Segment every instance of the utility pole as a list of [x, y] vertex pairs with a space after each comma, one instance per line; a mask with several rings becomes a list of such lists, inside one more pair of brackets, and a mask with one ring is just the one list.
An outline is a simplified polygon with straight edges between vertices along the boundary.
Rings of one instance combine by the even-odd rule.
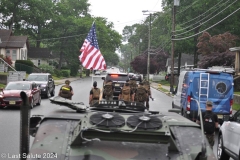
[[150, 53], [151, 39], [151, 17], [152, 13], [150, 13], [150, 18], [149, 22], [150, 20], [149, 25], [149, 37], [148, 46], [148, 50], [147, 65], [147, 81], [149, 81], [150, 67]]
[[176, 10], [176, 6], [180, 6], [179, 5], [180, 0], [174, 0], [173, 10], [172, 15], [173, 13], [172, 18], [172, 35], [171, 39], [172, 37], [172, 41], [171, 56], [171, 61], [172, 59], [171, 68], [171, 77], [170, 88], [170, 92], [172, 92], [173, 94], [174, 88], [173, 89], [174, 82], [174, 44], [175, 46], [174, 42], [173, 38], [174, 40], [175, 28], [175, 18]]
[[149, 22], [150, 20], [149, 25], [149, 36], [148, 40], [149, 38], [148, 45], [148, 50], [147, 55], [148, 53], [147, 60], [147, 79], [149, 82], [150, 67], [150, 55], [151, 41], [151, 19], [152, 13], [150, 12], [158, 12], [156, 11], [152, 11], [144, 10], [141, 12], [146, 13], [144, 12], [149, 12], [149, 14], [143, 14], [145, 15], [149, 15]]

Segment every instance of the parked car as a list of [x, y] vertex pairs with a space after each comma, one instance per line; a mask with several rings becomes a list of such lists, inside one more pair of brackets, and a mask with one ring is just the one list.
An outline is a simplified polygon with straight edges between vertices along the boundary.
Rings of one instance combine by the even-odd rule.
[[32, 73], [31, 75], [30, 73], [27, 79], [27, 81], [32, 81], [34, 82], [40, 87], [41, 91], [41, 95], [47, 97], [47, 98], [55, 95], [55, 84], [51, 74], [49, 73]]
[[101, 75], [100, 71], [95, 71], [95, 75]]
[[129, 79], [134, 80], [135, 80], [135, 74], [133, 73], [128, 73]]
[[138, 74], [137, 73], [134, 77], [136, 81], [140, 81], [141, 83], [142, 79], [142, 75]]
[[40, 89], [35, 82], [21, 81], [17, 81], [15, 82], [10, 82], [6, 85], [5, 89], [0, 89], [0, 107], [5, 107], [16, 106], [20, 107], [22, 103], [22, 100], [20, 96], [20, 92], [22, 91], [26, 92], [29, 98], [29, 103], [32, 109], [34, 106], [35, 105], [40, 105], [41, 101], [41, 91]]
[[229, 160], [231, 156], [231, 158], [238, 160], [240, 159], [240, 110], [238, 110], [229, 121], [225, 121], [220, 128], [218, 136], [217, 155], [218, 160]]

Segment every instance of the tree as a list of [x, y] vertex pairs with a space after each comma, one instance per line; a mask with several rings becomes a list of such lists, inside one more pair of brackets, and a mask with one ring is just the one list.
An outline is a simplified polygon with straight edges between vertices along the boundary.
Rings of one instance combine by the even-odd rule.
[[233, 53], [229, 51], [224, 51], [226, 52], [218, 53], [212, 53], [207, 55], [203, 55], [200, 60], [198, 64], [200, 68], [206, 68], [214, 66], [229, 66], [233, 67], [234, 65], [235, 57], [235, 53]]
[[204, 32], [198, 39], [198, 45], [197, 43], [198, 50], [197, 52], [201, 54], [207, 54], [219, 52], [220, 53], [224, 52], [229, 50], [229, 48], [236, 46], [236, 41], [240, 39], [237, 36], [233, 35], [229, 32], [225, 32], [225, 33], [213, 36], [211, 36], [208, 32]]
[[[150, 51], [154, 53], [154, 55], [150, 55], [150, 69], [149, 67], [150, 74], [158, 73], [160, 71], [165, 70], [166, 61], [169, 55], [160, 48], [157, 49], [152, 51]], [[146, 74], [147, 72], [147, 52], [145, 52], [145, 53], [134, 58], [134, 59], [131, 63], [132, 68], [137, 72], [142, 74]]]
[[212, 36], [207, 32], [205, 32], [198, 38], [198, 42], [199, 41], [197, 45], [198, 49], [198, 53], [200, 53], [202, 57], [199, 62], [199, 66], [202, 68], [207, 68], [213, 66], [234, 66], [235, 54], [229, 51], [229, 48], [233, 47], [236, 45], [236, 41], [240, 39], [236, 36], [231, 34], [232, 33], [227, 32], [218, 35]]
[[1, 53], [0, 58], [2, 58], [8, 65], [12, 66], [13, 63], [10, 56], [3, 56]]

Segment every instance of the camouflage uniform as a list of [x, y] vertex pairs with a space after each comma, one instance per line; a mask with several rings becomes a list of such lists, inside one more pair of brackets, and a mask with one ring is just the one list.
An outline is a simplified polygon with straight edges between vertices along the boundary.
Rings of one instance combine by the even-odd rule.
[[151, 94], [150, 85], [148, 81], [144, 80], [143, 83], [144, 87], [147, 91], [146, 105], [147, 109], [149, 109], [149, 95], [151, 98]]
[[[112, 91], [111, 95], [106, 95], [105, 93], [105, 100], [113, 100], [113, 89], [114, 91], [113, 87], [112, 87]], [[112, 82], [107, 82], [106, 85], [111, 85], [112, 86]], [[105, 88], [104, 89], [105, 91]]]
[[[144, 106], [145, 104], [145, 103], [147, 96], [147, 90], [141, 85], [136, 89], [135, 94], [134, 100], [137, 102], [139, 102], [143, 104]], [[144, 95], [146, 96], [144, 101], [139, 100], [138, 94], [138, 90], [140, 89], [144, 90], [146, 94]]]
[[133, 93], [134, 93], [138, 86], [137, 85], [136, 80], [129, 80], [129, 82], [128, 82]]
[[215, 134], [214, 133], [212, 134], [205, 134], [206, 137], [209, 143], [211, 148], [213, 149], [213, 148], [215, 141], [214, 136], [215, 138]]

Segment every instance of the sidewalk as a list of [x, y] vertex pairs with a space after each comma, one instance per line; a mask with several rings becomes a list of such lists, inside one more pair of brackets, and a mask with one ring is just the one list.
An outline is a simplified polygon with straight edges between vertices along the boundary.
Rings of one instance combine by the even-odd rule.
[[[159, 83], [151, 82], [150, 86], [155, 89], [166, 94], [167, 95], [171, 97], [172, 97], [174, 96], [170, 94], [170, 86], [167, 86], [163, 85], [159, 86]], [[160, 87], [166, 90], [168, 91], [166, 92], [162, 91], [160, 88]]]

